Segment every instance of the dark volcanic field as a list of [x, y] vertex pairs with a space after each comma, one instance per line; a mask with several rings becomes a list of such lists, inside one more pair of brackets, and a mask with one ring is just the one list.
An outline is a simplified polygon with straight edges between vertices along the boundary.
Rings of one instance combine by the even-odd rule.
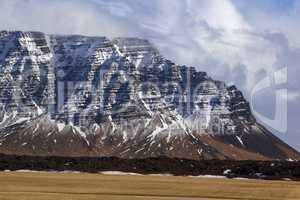
[[242, 161], [220, 160], [203, 160], [199, 161], [182, 159], [160, 158], [134, 159], [106, 158], [78, 157], [43, 157], [6, 155], [0, 154], [0, 170], [12, 170], [10, 171], [21, 170], [50, 171], [76, 171], [92, 173], [98, 173], [102, 171], [118, 171], [145, 174], [172, 174], [176, 176], [188, 176], [211, 175], [218, 175], [225, 176], [229, 178], [241, 177], [246, 178], [275, 180], [288, 179], [300, 181], [300, 162], [274, 161]]

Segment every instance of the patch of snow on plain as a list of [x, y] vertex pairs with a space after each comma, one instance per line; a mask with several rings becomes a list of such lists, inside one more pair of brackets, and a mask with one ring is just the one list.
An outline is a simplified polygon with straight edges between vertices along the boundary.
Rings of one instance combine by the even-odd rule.
[[231, 173], [232, 170], [230, 169], [228, 169], [223, 172], [224, 175], [229, 175], [227, 174]]
[[289, 178], [284, 178], [281, 180], [288, 181], [293, 181]]
[[174, 176], [174, 175], [166, 173], [167, 174], [148, 174], [148, 176]]
[[251, 180], [247, 178], [238, 177], [236, 178], [232, 178], [235, 180]]
[[52, 170], [50, 171], [42, 171], [32, 170], [20, 169], [22, 170], [17, 170], [13, 171], [9, 170], [4, 170], [4, 172], [12, 172], [27, 173], [83, 173], [85, 172], [73, 171], [67, 171], [69, 170], [61, 171]]
[[104, 172], [99, 172], [100, 174], [107, 175], [122, 175], [120, 176], [125, 175], [140, 176], [143, 174], [133, 173], [128, 172], [114, 171], [102, 171]]
[[224, 176], [210, 175], [202, 175], [198, 176], [189, 176], [187, 177], [198, 178], [205, 178], [220, 179], [225, 179], [228, 177]]
[[[34, 172], [35, 173], [39, 172], [40, 174], [40, 171], [31, 170], [27, 170], [23, 169], [21, 170], [17, 170], [14, 172], [28, 173]], [[9, 170], [7, 170], [7, 172], [12, 172]]]

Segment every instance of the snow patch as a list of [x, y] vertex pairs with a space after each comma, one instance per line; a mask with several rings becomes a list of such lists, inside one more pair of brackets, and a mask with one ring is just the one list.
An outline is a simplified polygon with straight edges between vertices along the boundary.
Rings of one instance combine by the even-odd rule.
[[37, 123], [34, 130], [33, 129], [33, 134], [36, 133], [36, 132], [39, 128], [39, 124]]
[[220, 179], [227, 179], [227, 177], [225, 176], [209, 175], [202, 175], [198, 176], [189, 176], [187, 177], [198, 178], [205, 178]]
[[242, 140], [239, 136], [236, 136], [236, 137], [242, 146], [245, 146]]
[[20, 124], [25, 122], [29, 120], [30, 120], [30, 118], [22, 117], [23, 118], [19, 118], [14, 124]]
[[4, 116], [1, 122], [0, 121], [0, 126], [6, 122], [9, 118], [9, 117], [6, 113], [5, 111]]
[[63, 123], [57, 123], [57, 127], [59, 132], [60, 132], [64, 129], [66, 125]]
[[23, 146], [27, 145], [27, 142], [24, 142], [24, 144], [23, 142], [21, 146]]
[[285, 161], [292, 162], [293, 162], [297, 161], [291, 158], [290, 158]]
[[122, 57], [125, 55], [120, 51], [120, 50], [119, 46], [118, 46], [115, 44], [113, 45], [117, 53]]
[[82, 131], [80, 127], [75, 126], [71, 124], [72, 132], [74, 133], [78, 133], [83, 139], [84, 137], [85, 142], [86, 140], [87, 145], [90, 145], [89, 141], [87, 140], [87, 136], [85, 132]]
[[224, 171], [223, 174], [224, 175], [229, 175], [227, 174], [231, 173], [232, 170], [230, 169], [228, 169]]
[[128, 172], [114, 171], [102, 171], [104, 172], [99, 172], [100, 174], [107, 175], [116, 175], [125, 176], [123, 175], [127, 176], [126, 175], [136, 176], [140, 176], [143, 174], [133, 173]]

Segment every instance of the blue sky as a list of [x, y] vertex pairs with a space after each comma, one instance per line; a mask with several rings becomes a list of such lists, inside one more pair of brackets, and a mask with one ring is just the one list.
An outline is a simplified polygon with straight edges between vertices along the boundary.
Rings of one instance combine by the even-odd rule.
[[[300, 129], [298, 125], [300, 110], [300, 80], [298, 76], [300, 72], [300, 25], [299, 21], [300, 15], [300, 2], [296, 0], [153, 0], [55, 0], [48, 1], [35, 0], [0, 0], [0, 29], [19, 30], [34, 30], [49, 33], [78, 34], [105, 36], [111, 37], [124, 36], [131, 36], [147, 38], [155, 44], [164, 56], [180, 64], [195, 66], [198, 70], [206, 71], [215, 78], [225, 81], [229, 84], [235, 84], [242, 90], [249, 101], [251, 100], [251, 93], [259, 81], [264, 78], [273, 76], [274, 72], [286, 66], [288, 67], [288, 83], [284, 87], [289, 88], [289, 95], [286, 99], [288, 103], [288, 129], [282, 133], [277, 133], [278, 136], [300, 150]], [[276, 113], [274, 99], [276, 87], [270, 87], [269, 89], [256, 96], [251, 103], [254, 109], [262, 114], [271, 118]]]

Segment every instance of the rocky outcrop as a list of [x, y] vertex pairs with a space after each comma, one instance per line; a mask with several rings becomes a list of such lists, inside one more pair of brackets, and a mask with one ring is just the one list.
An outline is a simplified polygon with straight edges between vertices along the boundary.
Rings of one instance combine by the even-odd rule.
[[161, 56], [156, 48], [146, 40], [135, 38], [118, 38], [111, 40], [104, 37], [90, 37], [75, 35], [66, 36], [58, 35], [48, 35], [37, 32], [13, 32], [1, 31], [0, 36], [0, 152], [8, 154], [83, 156], [115, 156], [125, 158], [139, 158], [165, 156], [195, 159], [300, 159], [299, 154], [275, 137], [255, 121], [248, 103], [237, 88], [212, 79], [204, 72], [197, 72], [194, 67], [179, 66]]

